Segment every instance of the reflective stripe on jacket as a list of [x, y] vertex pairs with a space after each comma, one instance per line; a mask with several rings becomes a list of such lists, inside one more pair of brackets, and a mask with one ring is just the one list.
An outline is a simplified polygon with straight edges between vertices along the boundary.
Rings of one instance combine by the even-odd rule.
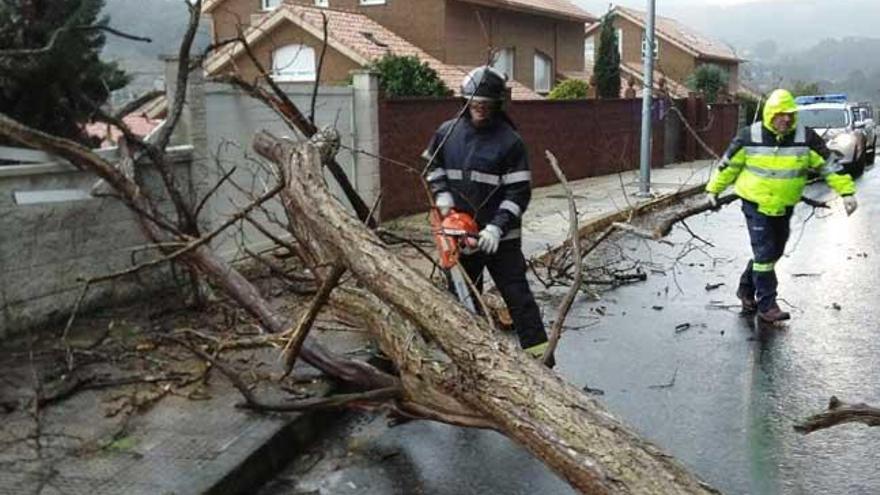
[[840, 173], [841, 168], [835, 155], [828, 149], [820, 136], [812, 129], [796, 124], [792, 132], [781, 135], [772, 130], [770, 122], [775, 114], [782, 112], [793, 112], [796, 108], [790, 95], [783, 95], [779, 102], [774, 101], [775, 91], [765, 106], [763, 122], [758, 122], [742, 129], [723, 155], [720, 166], [706, 186], [706, 192], [720, 194], [733, 183], [737, 195], [758, 205], [758, 211], [769, 216], [782, 216], [787, 208], [793, 206], [800, 200], [809, 169], [817, 172], [841, 196], [855, 193], [855, 187], [850, 175]]
[[443, 192], [452, 192], [455, 202], [454, 209], [472, 214], [481, 229], [490, 223], [500, 228], [504, 240], [520, 237], [521, 218], [529, 203], [531, 196], [531, 176], [526, 149], [522, 139], [509, 123], [502, 118], [497, 117], [485, 127], [475, 128], [465, 116], [456, 125], [454, 119], [443, 123], [435, 133], [422, 157], [428, 160], [436, 153], [432, 166], [426, 177], [434, 195]]

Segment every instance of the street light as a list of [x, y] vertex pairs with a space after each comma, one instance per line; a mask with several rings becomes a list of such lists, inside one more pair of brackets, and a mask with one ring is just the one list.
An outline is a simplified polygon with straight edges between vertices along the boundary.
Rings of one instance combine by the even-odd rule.
[[651, 113], [652, 105], [653, 67], [655, 35], [655, 0], [647, 0], [647, 7], [645, 41], [642, 48], [644, 64], [642, 115], [640, 155], [640, 186], [637, 195], [641, 197], [650, 197], [651, 142], [652, 122]]

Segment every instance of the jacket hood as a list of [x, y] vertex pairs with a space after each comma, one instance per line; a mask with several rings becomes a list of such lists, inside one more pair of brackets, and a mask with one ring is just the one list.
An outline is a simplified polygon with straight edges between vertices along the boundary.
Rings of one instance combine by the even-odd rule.
[[781, 113], [793, 113], [795, 119], [789, 132], [793, 132], [797, 123], [797, 105], [793, 96], [789, 91], [782, 89], [776, 89], [770, 94], [765, 103], [763, 110], [763, 126], [776, 134], [779, 133], [772, 127], [771, 122], [775, 115]]

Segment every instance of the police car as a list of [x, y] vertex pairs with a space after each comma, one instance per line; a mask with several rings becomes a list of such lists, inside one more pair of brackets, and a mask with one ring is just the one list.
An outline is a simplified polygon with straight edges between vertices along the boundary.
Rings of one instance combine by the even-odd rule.
[[861, 117], [860, 107], [858, 103], [848, 102], [846, 94], [829, 94], [825, 95], [799, 96], [795, 100], [798, 106], [798, 119], [799, 123], [811, 128], [823, 137], [829, 149], [840, 154], [840, 160], [845, 172], [855, 178], [861, 176], [869, 159], [873, 163], [874, 142], [868, 143], [865, 130], [866, 123]]

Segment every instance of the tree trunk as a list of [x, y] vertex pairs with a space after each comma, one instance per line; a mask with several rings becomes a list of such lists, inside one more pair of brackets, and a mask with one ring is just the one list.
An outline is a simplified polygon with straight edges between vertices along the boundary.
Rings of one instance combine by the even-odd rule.
[[[339, 205], [324, 185], [319, 151], [311, 145], [295, 146], [262, 132], [255, 137], [254, 150], [279, 165], [290, 184], [281, 192], [290, 219], [296, 219], [296, 233], [309, 233], [308, 245], [323, 252], [319, 257], [339, 260], [376, 297], [361, 301], [361, 311], [373, 315], [367, 322], [386, 321], [373, 327], [384, 350], [396, 360], [402, 372], [404, 385], [413, 398], [432, 396], [436, 402], [448, 397], [448, 403], [460, 405], [484, 417], [486, 421], [521, 444], [581, 492], [596, 494], [612, 493], [681, 494], [716, 493], [655, 446], [639, 438], [592, 399], [522, 352], [513, 342], [494, 333], [486, 321], [469, 313], [445, 292], [387, 250], [378, 237]], [[409, 328], [393, 330], [386, 322], [396, 320]], [[429, 391], [412, 389], [407, 383], [414, 378], [421, 388], [430, 387]], [[413, 360], [408, 348], [418, 349], [419, 362]]]

